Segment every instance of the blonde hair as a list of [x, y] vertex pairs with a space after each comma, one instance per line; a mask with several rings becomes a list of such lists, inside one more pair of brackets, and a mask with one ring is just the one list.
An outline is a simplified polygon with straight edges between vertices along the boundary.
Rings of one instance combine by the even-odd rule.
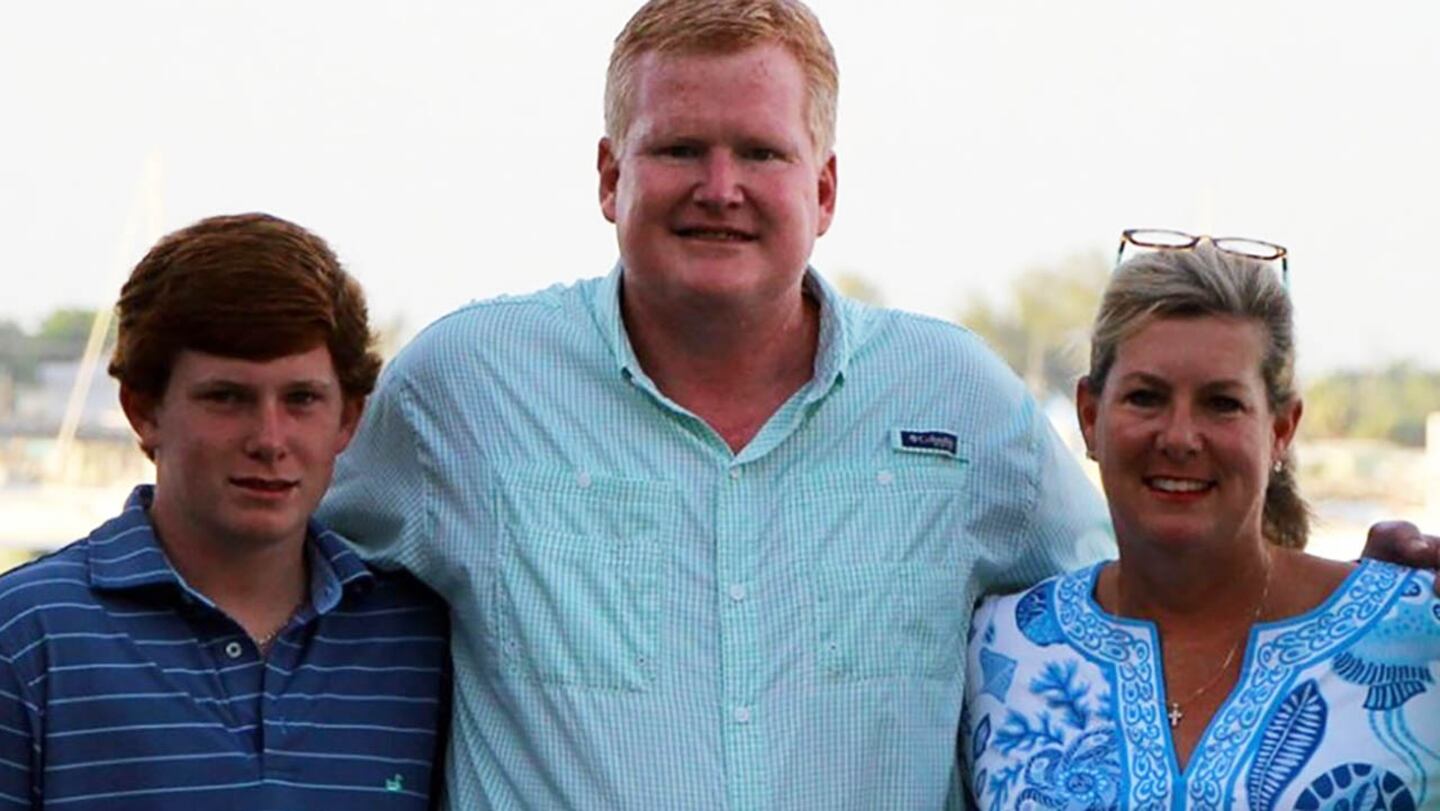
[[[1121, 343], [1156, 318], [1175, 317], [1228, 316], [1260, 323], [1268, 342], [1259, 368], [1271, 411], [1293, 404], [1297, 397], [1295, 378], [1295, 345], [1292, 304], [1279, 275], [1261, 261], [1217, 250], [1205, 240], [1192, 249], [1155, 251], [1134, 256], [1116, 268], [1102, 298], [1092, 332], [1088, 386], [1098, 395], [1103, 388]], [[1272, 473], [1266, 489], [1261, 531], [1273, 545], [1303, 549], [1309, 533], [1310, 510], [1298, 491], [1293, 450], [1287, 449], [1281, 470]]]
[[618, 151], [628, 131], [633, 115], [636, 64], [645, 53], [679, 54], [732, 53], [754, 46], [773, 43], [781, 45], [797, 60], [806, 78], [808, 124], [813, 145], [822, 159], [833, 148], [838, 94], [838, 70], [833, 49], [813, 11], [797, 0], [650, 0], [633, 15], [616, 39], [609, 64], [605, 89], [605, 132]]

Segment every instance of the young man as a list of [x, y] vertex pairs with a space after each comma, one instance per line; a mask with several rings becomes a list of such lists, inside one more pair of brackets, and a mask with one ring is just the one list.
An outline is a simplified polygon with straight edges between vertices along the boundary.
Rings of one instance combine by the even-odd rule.
[[1014, 375], [970, 333], [947, 323], [864, 306], [840, 296], [806, 265], [815, 239], [830, 227], [838, 187], [833, 142], [837, 74], [832, 50], [815, 17], [796, 0], [651, 0], [617, 38], [606, 89], [606, 134], [598, 149], [600, 210], [616, 226], [621, 265], [608, 277], [464, 308], [431, 326], [394, 361], [341, 468], [324, 513], [372, 554], [407, 566], [451, 600], [459, 691], [448, 785], [452, 808], [779, 809], [934, 809], [954, 801], [964, 642], [973, 601], [985, 592], [1011, 589], [1113, 552], [1104, 506]]
[[448, 714], [447, 614], [443, 604], [410, 576], [374, 573], [337, 536], [309, 518], [330, 482], [334, 461], [349, 441], [381, 363], [372, 350], [363, 295], [323, 240], [292, 224], [264, 214], [210, 218], [163, 238], [138, 265], [120, 294], [118, 344], [109, 370], [121, 383], [121, 404], [156, 469], [156, 484], [137, 487], [120, 515], [54, 554], [0, 577], [0, 809], [178, 809], [345, 808], [426, 809]]

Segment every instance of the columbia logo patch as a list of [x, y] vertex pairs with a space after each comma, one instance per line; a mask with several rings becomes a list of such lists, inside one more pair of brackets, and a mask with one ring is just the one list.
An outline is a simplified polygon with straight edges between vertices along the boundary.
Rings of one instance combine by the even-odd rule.
[[896, 450], [938, 454], [951, 457], [957, 457], [959, 452], [959, 440], [956, 434], [943, 431], [929, 431], [898, 429], [894, 433], [892, 444]]

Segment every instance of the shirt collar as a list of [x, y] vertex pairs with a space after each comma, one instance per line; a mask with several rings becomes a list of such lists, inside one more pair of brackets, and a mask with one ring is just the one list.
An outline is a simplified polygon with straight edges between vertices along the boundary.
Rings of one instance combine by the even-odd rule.
[[[124, 511], [92, 532], [87, 541], [89, 576], [92, 587], [105, 591], [125, 591], [168, 585], [201, 602], [210, 604], [209, 600], [188, 585], [165, 556], [147, 512], [154, 498], [154, 485], [139, 485], [127, 497]], [[317, 613], [324, 613], [338, 604], [344, 589], [368, 587], [374, 576], [338, 534], [311, 520], [307, 527], [307, 551], [311, 564], [310, 598]]]
[[324, 614], [338, 605], [345, 591], [363, 592], [373, 587], [375, 577], [344, 537], [311, 519], [307, 528], [307, 546], [311, 562], [311, 601], [317, 614]]
[[[802, 284], [806, 292], [814, 297], [820, 305], [820, 323], [818, 345], [808, 400], [817, 400], [830, 390], [847, 370], [853, 348], [856, 316], [855, 308], [812, 268], [807, 267]], [[648, 381], [625, 330], [620, 299], [623, 264], [617, 263], [612, 272], [600, 280], [591, 303], [592, 312], [602, 334], [606, 340], [619, 371], [633, 378]]]
[[820, 319], [818, 343], [810, 394], [808, 399], [812, 402], [827, 393], [845, 374], [855, 345], [856, 317], [852, 303], [843, 298], [825, 279], [808, 267], [804, 280], [805, 290], [816, 298], [820, 305]]

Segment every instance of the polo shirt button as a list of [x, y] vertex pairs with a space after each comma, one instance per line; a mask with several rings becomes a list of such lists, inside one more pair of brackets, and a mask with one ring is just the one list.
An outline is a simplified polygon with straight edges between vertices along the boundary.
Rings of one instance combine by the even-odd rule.
[[742, 706], [734, 709], [733, 713], [733, 717], [736, 722], [740, 724], [747, 724], [751, 721], [752, 715], [749, 707]]
[[731, 480], [737, 481], [741, 478], [742, 474], [741, 468], [736, 467], [731, 467], [728, 474]]
[[591, 486], [593, 480], [591, 474], [587, 471], [581, 471], [576, 478], [578, 486], [582, 488], [587, 488]]
[[226, 645], [225, 650], [226, 655], [233, 659], [239, 658], [242, 655], [243, 651], [242, 645], [237, 641], [232, 641]]
[[887, 486], [892, 484], [895, 478], [893, 473], [888, 470], [883, 470], [878, 473], [876, 479], [877, 483], [882, 486]]
[[747, 595], [747, 591], [744, 584], [736, 583], [729, 586], [728, 591], [729, 597], [736, 602], [740, 602], [746, 599]]

